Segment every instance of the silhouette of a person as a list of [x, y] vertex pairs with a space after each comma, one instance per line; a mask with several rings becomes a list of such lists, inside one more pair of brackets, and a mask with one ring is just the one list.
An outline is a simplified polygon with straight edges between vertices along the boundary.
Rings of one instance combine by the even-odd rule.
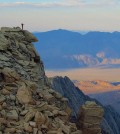
[[22, 29], [23, 31], [23, 28], [24, 24], [22, 23], [21, 22]]

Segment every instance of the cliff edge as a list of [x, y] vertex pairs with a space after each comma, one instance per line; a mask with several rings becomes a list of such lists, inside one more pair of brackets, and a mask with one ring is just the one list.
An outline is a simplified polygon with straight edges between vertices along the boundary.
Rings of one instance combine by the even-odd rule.
[[[38, 40], [31, 33], [25, 30], [22, 30], [18, 27], [13, 28], [3, 27], [0, 31], [0, 134], [85, 134], [83, 130], [76, 127], [76, 124], [70, 122], [71, 110], [68, 106], [68, 100], [59, 93], [52, 89], [45, 74], [43, 62], [42, 62], [40, 57], [37, 53], [33, 46], [32, 42], [36, 42]], [[100, 132], [101, 131], [100, 124], [100, 120], [98, 123]], [[94, 130], [92, 134], [96, 134]], [[90, 130], [86, 131], [89, 133]], [[99, 108], [102, 109], [102, 107]]]

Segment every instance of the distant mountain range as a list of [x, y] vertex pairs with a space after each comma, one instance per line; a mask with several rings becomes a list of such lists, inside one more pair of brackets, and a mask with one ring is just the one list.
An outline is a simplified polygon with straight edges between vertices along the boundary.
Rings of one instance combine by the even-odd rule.
[[106, 81], [102, 81], [100, 80], [98, 81], [73, 81], [75, 85], [76, 86], [90, 97], [95, 99], [99, 101], [99, 102], [105, 106], [108, 105], [112, 106], [120, 115], [120, 82], [115, 82], [111, 83]]
[[80, 88], [85, 94], [93, 94], [97, 93], [95, 94], [107, 92], [113, 91], [117, 90], [115, 91], [119, 90], [120, 92], [120, 83], [118, 82], [112, 83], [105, 81], [100, 80], [94, 81], [80, 81], [74, 80], [76, 81], [73, 81], [76, 87]]
[[69, 31], [60, 29], [59, 30], [47, 31], [49, 32], [34, 33], [37, 38], [38, 38], [39, 42], [35, 44], [35, 46], [37, 50], [40, 54], [45, 64], [45, 68], [50, 69], [66, 69], [71, 68], [90, 67], [94, 66], [101, 67], [120, 67], [120, 32], [115, 32], [111, 33], [107, 32], [89, 32], [83, 35], [78, 32]]

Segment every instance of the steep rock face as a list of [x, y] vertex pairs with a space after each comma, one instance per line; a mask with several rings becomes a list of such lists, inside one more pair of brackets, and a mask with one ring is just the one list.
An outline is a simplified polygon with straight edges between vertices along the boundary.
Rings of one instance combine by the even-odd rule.
[[74, 123], [70, 123], [69, 120], [71, 111], [67, 104], [67, 99], [60, 94], [51, 89], [46, 76], [45, 75], [43, 64], [39, 56], [36, 52], [31, 42], [38, 41], [32, 34], [17, 27], [18, 28], [1, 28], [0, 33], [0, 134], [9, 134], [7, 133], [14, 134], [81, 134], [81, 131], [77, 129], [76, 125]]
[[81, 105], [82, 105], [87, 101], [91, 100], [89, 97], [84, 95], [83, 92], [76, 87], [74, 85], [71, 80], [67, 77], [61, 78], [63, 77], [56, 77], [51, 80], [52, 88], [63, 95], [64, 97], [68, 98], [69, 105], [71, 108], [72, 109], [73, 109], [72, 113], [72, 117], [75, 118], [77, 118], [77, 115], [80, 109], [79, 109]]
[[6, 73], [10, 72], [9, 73], [10, 76], [13, 75], [19, 75], [20, 78], [32, 81], [38, 84], [39, 82], [40, 84], [38, 85], [42, 85], [46, 84], [46, 78], [44, 70], [43, 63], [40, 58], [33, 46], [31, 42], [36, 42], [37, 40], [32, 34], [27, 31], [24, 31], [19, 28], [13, 28], [15, 29], [3, 27], [0, 32], [0, 69]]
[[70, 107], [72, 110], [72, 115], [73, 119], [77, 118], [78, 115], [76, 114], [78, 113], [80, 109], [79, 108], [87, 101], [95, 101], [104, 108], [104, 117], [101, 124], [102, 129], [102, 133], [105, 134], [119, 134], [120, 132], [120, 115], [112, 108], [107, 107], [103, 107], [100, 103], [93, 99], [92, 99], [89, 97], [83, 94], [83, 93], [79, 88], [75, 87], [71, 80], [67, 77], [61, 78], [63, 77], [55, 77], [50, 79], [52, 87], [54, 90], [60, 93], [67, 98], [68, 98], [68, 103]]

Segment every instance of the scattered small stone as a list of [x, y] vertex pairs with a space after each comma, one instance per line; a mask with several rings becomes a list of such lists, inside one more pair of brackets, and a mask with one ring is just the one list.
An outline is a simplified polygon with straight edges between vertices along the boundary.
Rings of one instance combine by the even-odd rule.
[[10, 99], [13, 101], [17, 100], [16, 99], [15, 95], [10, 94]]
[[0, 111], [3, 109], [1, 105], [0, 106]]
[[24, 116], [30, 111], [26, 110], [23, 110], [20, 114], [20, 115]]
[[30, 121], [29, 123], [31, 127], [35, 127], [33, 128], [37, 127], [36, 122]]
[[33, 128], [33, 134], [37, 134], [38, 132], [38, 128]]
[[43, 134], [39, 129], [38, 134]]
[[31, 112], [28, 112], [25, 117], [25, 121], [28, 122], [32, 120], [34, 118], [35, 114], [36, 113]]
[[0, 103], [4, 102], [6, 100], [5, 96], [1, 95], [0, 96]]
[[18, 112], [17, 114], [16, 110], [12, 110], [8, 112], [6, 116], [7, 116], [7, 118], [11, 120], [15, 120], [18, 121]]
[[6, 128], [4, 132], [7, 133], [12, 133], [12, 134], [16, 132], [16, 129], [14, 128]]
[[5, 101], [2, 105], [2, 108], [6, 109], [7, 107], [7, 105]]
[[24, 104], [29, 104], [33, 102], [32, 94], [29, 87], [27, 87], [23, 82], [23, 84], [18, 90], [17, 94], [17, 98], [19, 102], [19, 103]]
[[2, 116], [2, 117], [6, 117], [6, 111], [4, 109], [0, 112]]
[[24, 130], [27, 132], [32, 132], [33, 130], [31, 126], [29, 126], [29, 123], [24, 123]]
[[72, 134], [83, 134], [82, 131], [78, 130], [75, 132], [70, 133]]
[[37, 125], [41, 125], [45, 123], [45, 119], [44, 115], [40, 112], [37, 111], [35, 115], [35, 123], [36, 121]]
[[5, 88], [2, 90], [2, 94], [5, 95], [9, 95], [11, 93], [6, 89]]

